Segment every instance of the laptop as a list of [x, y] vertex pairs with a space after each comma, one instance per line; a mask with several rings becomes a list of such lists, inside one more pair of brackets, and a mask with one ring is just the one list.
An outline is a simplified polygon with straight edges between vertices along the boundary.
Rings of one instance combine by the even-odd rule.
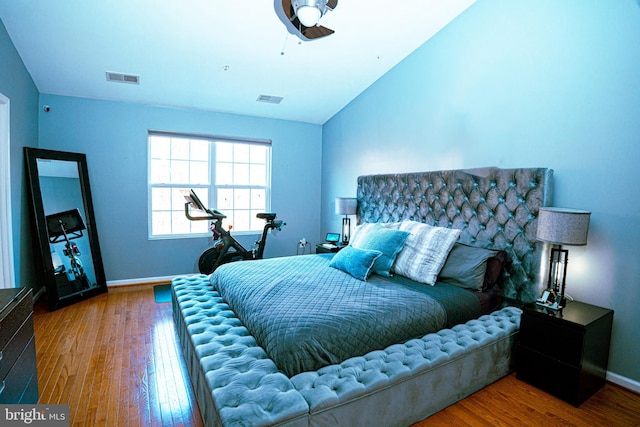
[[331, 249], [332, 248], [336, 248], [340, 240], [340, 233], [327, 233], [325, 238], [326, 242], [322, 245], [323, 247]]

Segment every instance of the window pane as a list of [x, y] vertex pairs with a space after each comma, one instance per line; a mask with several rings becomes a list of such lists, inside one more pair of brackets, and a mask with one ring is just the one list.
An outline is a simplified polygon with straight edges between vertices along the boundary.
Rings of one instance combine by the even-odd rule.
[[203, 234], [209, 232], [209, 222], [207, 221], [191, 221], [191, 233]]
[[235, 210], [233, 218], [234, 222], [233, 223], [233, 228], [237, 231], [250, 230], [251, 221], [250, 220], [250, 211], [246, 210]]
[[254, 230], [259, 230], [263, 228], [265, 223], [265, 219], [260, 219], [256, 217], [257, 214], [262, 212], [265, 210], [257, 209], [253, 209], [250, 211], [251, 229]]
[[262, 145], [251, 145], [250, 148], [250, 153], [251, 163], [266, 164], [267, 156], [267, 147]]
[[[178, 188], [174, 187], [169, 189], [171, 193], [171, 210], [184, 212], [184, 208], [185, 200], [181, 192], [182, 188]], [[184, 214], [182, 215], [186, 218]]]
[[156, 160], [151, 160], [150, 181], [153, 183], [168, 183], [170, 180], [170, 160]]
[[179, 211], [172, 211], [172, 234], [188, 234], [190, 231], [190, 222], [186, 217], [183, 210]]
[[173, 160], [171, 163], [171, 183], [182, 184], [189, 183], [189, 161]]
[[261, 186], [266, 186], [266, 165], [262, 165], [252, 164], [250, 167], [250, 185]]
[[220, 162], [233, 162], [233, 144], [229, 143], [221, 142], [216, 142], [216, 160]]
[[152, 234], [157, 235], [163, 235], [171, 233], [171, 216], [170, 212], [152, 212]]
[[171, 188], [152, 188], [152, 211], [159, 211], [161, 210], [168, 211], [171, 209]]
[[150, 136], [150, 157], [157, 159], [170, 159], [170, 138], [162, 136]]
[[217, 195], [217, 209], [223, 212], [228, 211], [233, 209], [233, 189], [219, 189]]
[[208, 162], [196, 161], [198, 162], [191, 162], [190, 175], [189, 184], [209, 184], [209, 171]]
[[233, 184], [233, 165], [229, 163], [216, 163], [216, 185], [229, 185]]
[[240, 162], [244, 163], [248, 163], [250, 159], [249, 157], [250, 149], [250, 145], [244, 144], [238, 143], [240, 144], [234, 144], [234, 156], [233, 161], [237, 163]]
[[266, 199], [265, 195], [266, 193], [264, 189], [251, 189], [251, 209], [257, 209], [263, 211], [266, 209]]
[[234, 209], [248, 209], [251, 207], [250, 202], [251, 201], [250, 194], [251, 190], [247, 189], [236, 189], [234, 193]]
[[190, 147], [189, 140], [180, 138], [173, 137], [171, 140], [171, 157], [174, 159], [180, 159], [187, 160], [189, 159]]
[[191, 160], [208, 162], [209, 158], [209, 145], [210, 145], [209, 141], [205, 140], [191, 139], [191, 151], [190, 156]]
[[235, 185], [250, 185], [249, 178], [249, 164], [240, 164], [236, 163], [234, 166], [233, 183]]

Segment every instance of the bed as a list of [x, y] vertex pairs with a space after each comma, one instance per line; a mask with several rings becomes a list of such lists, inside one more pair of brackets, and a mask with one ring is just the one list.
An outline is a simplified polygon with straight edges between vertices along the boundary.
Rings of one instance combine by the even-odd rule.
[[336, 253], [300, 256], [227, 264], [210, 275], [181, 276], [172, 281], [174, 318], [190, 377], [205, 425], [216, 426], [251, 425], [315, 426], [356, 425], [411, 425], [511, 372], [511, 354], [520, 319], [518, 304], [535, 300], [542, 288], [544, 248], [534, 240], [538, 208], [550, 204], [553, 171], [545, 168], [508, 169], [486, 168], [480, 169], [360, 176], [357, 182], [358, 226], [349, 246]]

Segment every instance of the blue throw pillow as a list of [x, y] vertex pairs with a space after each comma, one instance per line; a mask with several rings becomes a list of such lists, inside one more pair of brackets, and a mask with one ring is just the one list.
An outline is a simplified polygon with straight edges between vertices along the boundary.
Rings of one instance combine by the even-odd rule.
[[381, 251], [374, 250], [358, 249], [351, 246], [346, 246], [334, 255], [334, 256], [330, 263], [330, 267], [336, 268], [341, 270], [360, 280], [366, 281], [370, 274], [375, 261], [382, 255]]
[[384, 227], [378, 224], [373, 224], [365, 229], [358, 237], [356, 241], [352, 242], [353, 246], [360, 249], [378, 250], [383, 254], [378, 258], [373, 267], [373, 272], [380, 275], [390, 277], [390, 271], [398, 254], [402, 249], [406, 241], [410, 234], [409, 232]]

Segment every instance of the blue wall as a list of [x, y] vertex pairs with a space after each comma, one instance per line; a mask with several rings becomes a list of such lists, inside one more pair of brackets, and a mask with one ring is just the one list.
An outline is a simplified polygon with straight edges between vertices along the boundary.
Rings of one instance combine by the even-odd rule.
[[432, 170], [488, 166], [515, 167], [545, 166], [555, 169], [555, 205], [591, 210], [592, 216], [588, 246], [571, 248], [567, 287], [570, 294], [578, 300], [615, 309], [613, 339], [609, 371], [640, 382], [637, 357], [640, 352], [637, 327], [640, 323], [640, 263], [638, 259], [640, 236], [640, 194], [638, 162], [640, 158], [640, 5], [635, 0], [561, 0], [509, 1], [481, 0], [354, 100], [323, 126], [323, 156], [337, 162], [322, 180], [322, 231], [338, 229], [340, 219], [333, 214], [333, 201], [336, 196], [356, 196], [356, 177], [362, 174]]
[[[148, 240], [147, 169], [147, 133], [149, 129], [239, 137], [272, 139], [272, 209], [288, 223], [282, 232], [268, 238], [265, 256], [296, 255], [296, 244], [303, 237], [319, 236], [320, 213], [321, 126], [288, 121], [265, 119], [202, 111], [177, 109], [43, 94], [40, 99], [41, 104], [51, 106], [50, 113], [40, 112], [39, 148], [86, 153], [97, 226], [107, 281], [136, 279], [197, 272], [197, 257], [209, 245], [206, 238]], [[244, 245], [250, 247], [257, 236], [239, 236]]]
[[[34, 293], [43, 287], [37, 282], [35, 275], [31, 237], [30, 220], [26, 187], [26, 179], [24, 173], [23, 146], [36, 147], [38, 143], [38, 101], [39, 93], [8, 35], [3, 24], [0, 20], [0, 92], [10, 99], [10, 148], [11, 198], [13, 237], [13, 247], [15, 267], [15, 279], [18, 286], [34, 288]], [[2, 241], [0, 244], [11, 244]]]

